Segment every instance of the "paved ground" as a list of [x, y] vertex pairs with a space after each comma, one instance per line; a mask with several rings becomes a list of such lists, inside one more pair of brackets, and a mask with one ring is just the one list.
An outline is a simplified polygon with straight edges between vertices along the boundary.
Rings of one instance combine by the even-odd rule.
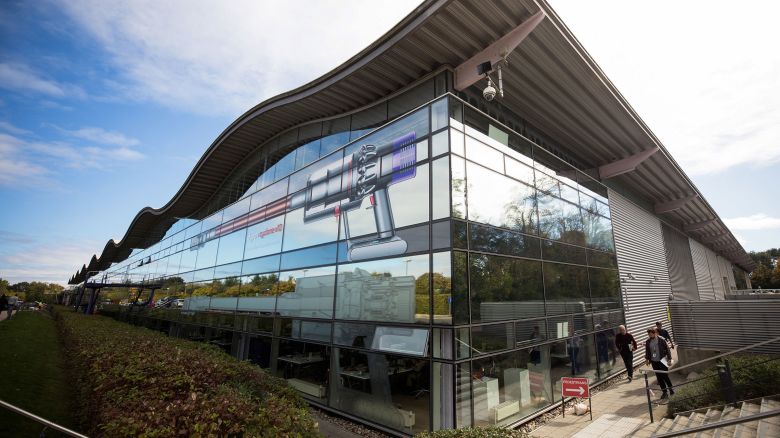
[[[557, 416], [530, 434], [536, 438], [561, 438], [565, 437], [584, 438], [616, 438], [629, 436], [636, 437], [650, 437], [649, 433], [639, 432], [633, 432], [651, 423], [650, 422], [644, 379], [639, 370], [635, 370], [634, 375], [635, 379], [630, 383], [625, 379], [613, 386], [594, 395], [592, 401], [593, 421], [590, 421], [590, 415], [576, 416], [567, 409], [566, 417]], [[654, 407], [654, 415], [657, 423], [666, 412], [666, 407], [663, 405]], [[673, 349], [673, 355], [676, 363], [676, 353]], [[651, 375], [650, 380], [652, 384], [655, 380]], [[657, 391], [655, 397], [661, 396]]]

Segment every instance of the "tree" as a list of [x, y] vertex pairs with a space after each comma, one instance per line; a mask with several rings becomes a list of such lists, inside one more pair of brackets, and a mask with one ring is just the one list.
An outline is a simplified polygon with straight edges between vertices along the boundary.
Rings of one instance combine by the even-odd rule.
[[7, 294], [10, 286], [8, 281], [2, 278], [0, 278], [0, 293], [5, 294]]
[[771, 276], [772, 288], [780, 288], [780, 262], [776, 263], [776, 264]]

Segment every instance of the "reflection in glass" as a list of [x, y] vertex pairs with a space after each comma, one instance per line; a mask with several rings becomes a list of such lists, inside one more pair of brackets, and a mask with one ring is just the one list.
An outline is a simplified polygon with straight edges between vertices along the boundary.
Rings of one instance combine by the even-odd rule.
[[547, 303], [547, 314], [552, 315], [564, 313], [579, 313], [589, 311], [591, 306], [589, 295], [587, 267], [544, 262], [544, 279]]
[[469, 324], [469, 295], [468, 272], [468, 258], [467, 253], [459, 251], [453, 251], [452, 255], [453, 259], [452, 291], [451, 310], [454, 324]]
[[473, 361], [471, 373], [472, 396], [474, 404], [474, 421], [476, 426], [499, 425], [507, 425], [548, 405], [554, 400], [550, 385], [550, 361], [549, 346], [541, 346], [537, 355], [532, 359], [532, 353], [525, 349]]
[[514, 348], [514, 326], [510, 323], [505, 324], [497, 324], [477, 326], [472, 327], [471, 332], [471, 347], [475, 355], [480, 355], [495, 351]]
[[314, 221], [306, 221], [304, 218], [304, 208], [300, 208], [295, 210], [288, 212], [284, 221], [284, 227], [283, 250], [288, 251], [294, 249], [306, 247], [328, 242], [336, 241], [338, 238], [338, 227], [339, 219], [334, 215], [329, 215]]
[[408, 257], [339, 265], [336, 294], [336, 319], [429, 323], [429, 255], [420, 255]]
[[321, 318], [331, 318], [335, 276], [335, 266], [305, 269], [294, 271], [283, 272], [279, 274], [278, 293], [276, 308], [276, 315]]
[[342, 348], [334, 348], [334, 366], [331, 372], [331, 389], [330, 406], [369, 420], [390, 428], [412, 434], [430, 430], [430, 360], [364, 352]]
[[548, 240], [542, 240], [542, 255], [545, 260], [586, 265], [586, 252], [585, 248], [569, 245]]
[[432, 276], [433, 288], [432, 292], [433, 304], [433, 313], [434, 323], [441, 323], [448, 324], [452, 323], [451, 309], [452, 301], [451, 254], [447, 252], [433, 254], [433, 272]]
[[452, 172], [451, 176], [452, 180], [452, 217], [456, 218], [465, 219], [466, 217], [466, 185], [465, 160], [462, 159], [456, 156], [452, 156]]
[[496, 150], [469, 136], [466, 136], [465, 144], [466, 152], [466, 158], [474, 162], [478, 163], [499, 173], [503, 174], [504, 172], [503, 154]]
[[244, 246], [246, 238], [246, 229], [240, 230], [219, 238], [218, 251], [216, 263], [219, 265], [239, 261], [243, 258], [244, 250]]
[[605, 251], [614, 251], [611, 220], [585, 210], [583, 211], [584, 227], [587, 246]]
[[596, 362], [596, 353], [593, 335], [578, 335], [570, 338], [564, 341], [557, 342], [550, 345], [551, 351], [551, 377], [554, 384], [554, 394], [560, 394], [561, 388], [560, 383], [561, 377], [584, 377], [589, 378], [591, 382], [597, 381]]
[[525, 235], [515, 232], [492, 227], [475, 224], [469, 224], [470, 231], [469, 234], [471, 240], [470, 245], [470, 249], [477, 251], [511, 255], [530, 258], [540, 258], [540, 243], [538, 238]]
[[279, 351], [276, 363], [276, 375], [286, 380], [288, 384], [299, 391], [306, 398], [311, 398], [322, 403], [327, 402], [328, 382], [328, 366], [330, 362], [330, 348], [319, 344], [285, 340], [280, 340], [279, 345]]
[[588, 268], [589, 273], [590, 287], [594, 311], [599, 310], [616, 308], [620, 308], [620, 287], [618, 271], [607, 269]]
[[284, 216], [279, 216], [254, 225], [247, 229], [246, 242], [244, 254], [245, 259], [253, 258], [276, 253], [281, 251], [282, 238], [284, 227]]
[[469, 220], [515, 230], [530, 234], [536, 234], [535, 190], [531, 187], [471, 163], [467, 163], [468, 199], [469, 208], [468, 212]]
[[538, 190], [537, 194], [538, 202], [539, 222], [540, 236], [553, 240], [559, 240], [563, 242], [584, 246], [586, 242], [579, 207], [550, 194]]
[[489, 255], [471, 254], [470, 261], [471, 307], [472, 322], [482, 322], [534, 317], [543, 315], [545, 306], [540, 262]]
[[449, 157], [444, 157], [433, 162], [431, 166], [432, 170], [432, 220], [448, 217], [450, 213], [450, 178]]
[[264, 314], [271, 314], [275, 311], [276, 297], [279, 293], [278, 277], [276, 273], [263, 275], [251, 275], [242, 277], [240, 291], [240, 298], [238, 299], [237, 310], [240, 312], [252, 312]]

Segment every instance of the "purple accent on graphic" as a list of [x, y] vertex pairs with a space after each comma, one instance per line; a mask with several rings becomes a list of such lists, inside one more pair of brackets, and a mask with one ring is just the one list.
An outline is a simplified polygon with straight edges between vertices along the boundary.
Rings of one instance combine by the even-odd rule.
[[393, 163], [392, 184], [409, 179], [414, 178], [416, 174], [416, 142], [416, 134], [412, 132], [393, 141]]

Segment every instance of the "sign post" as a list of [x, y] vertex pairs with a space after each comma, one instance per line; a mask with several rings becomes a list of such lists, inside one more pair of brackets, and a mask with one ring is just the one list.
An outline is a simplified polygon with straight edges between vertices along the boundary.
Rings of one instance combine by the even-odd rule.
[[574, 397], [583, 398], [587, 397], [589, 400], [589, 406], [590, 418], [592, 422], [592, 405], [589, 390], [589, 382], [588, 378], [563, 377], [561, 378], [562, 396], [562, 404], [563, 414], [565, 418], [565, 402], [564, 404], [565, 397]]

